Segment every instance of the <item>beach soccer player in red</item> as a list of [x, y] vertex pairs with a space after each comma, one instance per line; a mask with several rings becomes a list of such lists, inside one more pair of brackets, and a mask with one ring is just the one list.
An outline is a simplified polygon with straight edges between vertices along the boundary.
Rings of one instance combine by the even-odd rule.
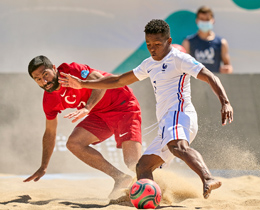
[[55, 146], [57, 123], [58, 125], [57, 117], [58, 113], [68, 108], [76, 108], [77, 110], [63, 117], [71, 119], [74, 122], [81, 120], [69, 137], [66, 146], [75, 156], [88, 165], [105, 173], [115, 180], [114, 188], [110, 195], [111, 200], [119, 190], [128, 186], [132, 180], [131, 176], [124, 173], [116, 168], [103, 157], [102, 154], [89, 145], [93, 144], [97, 144], [107, 139], [114, 134], [116, 142], [117, 148], [122, 148], [124, 161], [128, 168], [134, 171], [137, 162], [141, 155], [141, 113], [139, 104], [131, 89], [126, 86], [109, 90], [91, 89], [86, 88], [77, 90], [69, 87], [62, 87], [57, 80], [61, 72], [75, 76], [83, 80], [94, 80], [109, 75], [108, 73], [93, 69], [86, 65], [75, 63], [63, 63], [57, 69], [47, 57], [43, 56], [37, 56], [31, 60], [28, 67], [28, 71], [30, 75], [40, 87], [44, 89], [43, 102], [43, 107], [46, 117], [46, 128], [43, 137], [43, 147], [42, 162], [40, 168], [31, 176], [23, 181], [26, 182], [33, 180], [38, 181], [45, 173]]

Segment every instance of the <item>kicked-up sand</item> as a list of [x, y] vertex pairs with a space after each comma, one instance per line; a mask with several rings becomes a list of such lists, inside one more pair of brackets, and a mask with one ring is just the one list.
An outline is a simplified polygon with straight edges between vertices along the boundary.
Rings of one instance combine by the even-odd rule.
[[[117, 201], [110, 202], [108, 198], [114, 184], [112, 179], [103, 177], [98, 178], [76, 179], [42, 179], [37, 182], [24, 183], [22, 177], [3, 174], [0, 174], [0, 210], [60, 210], [85, 209], [122, 210], [135, 209], [130, 202], [128, 197], [129, 189], [126, 189], [121, 198]], [[256, 176], [248, 175], [232, 178], [228, 178], [216, 177], [223, 183], [219, 189], [213, 190], [208, 199], [204, 199], [202, 193], [202, 184], [200, 180], [197, 176], [186, 176], [163, 170], [157, 170], [154, 175], [155, 180], [161, 188], [162, 194], [162, 200], [158, 209], [171, 210], [199, 209], [210, 210], [221, 210], [225, 209], [230, 210], [260, 210], [260, 177]]]

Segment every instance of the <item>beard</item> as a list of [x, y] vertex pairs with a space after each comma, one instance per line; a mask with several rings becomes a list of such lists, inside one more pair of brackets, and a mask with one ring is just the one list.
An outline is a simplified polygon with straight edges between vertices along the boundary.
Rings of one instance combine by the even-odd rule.
[[[46, 92], [50, 92], [50, 93], [54, 91], [59, 87], [58, 76], [57, 74], [53, 79], [53, 80], [49, 82], [45, 85], [42, 87], [40, 87], [46, 91]], [[49, 85], [52, 84], [53, 84], [51, 88], [47, 89], [45, 88]]]

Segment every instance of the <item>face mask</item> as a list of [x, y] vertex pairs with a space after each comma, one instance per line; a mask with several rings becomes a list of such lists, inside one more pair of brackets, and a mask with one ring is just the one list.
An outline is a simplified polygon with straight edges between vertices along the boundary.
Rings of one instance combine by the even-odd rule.
[[213, 25], [211, 21], [203, 21], [199, 20], [197, 25], [200, 30], [204, 32], [207, 32], [213, 29]]

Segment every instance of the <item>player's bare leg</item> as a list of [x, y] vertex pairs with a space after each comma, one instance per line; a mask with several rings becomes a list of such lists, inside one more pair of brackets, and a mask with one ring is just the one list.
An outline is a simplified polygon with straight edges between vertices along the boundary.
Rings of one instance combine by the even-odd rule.
[[92, 143], [97, 142], [99, 141], [97, 137], [88, 131], [80, 127], [76, 127], [70, 136], [67, 143], [67, 148], [77, 157], [85, 163], [92, 167], [101, 171], [105, 173], [114, 179], [115, 183], [114, 188], [112, 191], [112, 193], [120, 188], [125, 188], [128, 186], [132, 179], [132, 177], [126, 174], [125, 174], [119, 170], [107, 161], [103, 156], [101, 156], [103, 155], [93, 148], [89, 146]]
[[212, 190], [219, 188], [221, 186], [221, 182], [213, 177], [210, 172], [205, 163], [200, 153], [193, 149], [189, 147], [188, 141], [184, 140], [173, 140], [167, 144], [171, 152], [177, 157], [181, 159], [195, 172], [199, 175], [203, 183], [203, 195], [206, 200], [209, 196]]
[[136, 171], [136, 165], [141, 156], [141, 154], [142, 146], [140, 142], [132, 141], [124, 141], [122, 144], [122, 149], [124, 160], [125, 163], [128, 168], [134, 172]]
[[136, 165], [137, 180], [145, 178], [153, 180], [153, 174], [152, 174], [154, 170], [163, 164], [164, 162], [159, 156], [155, 155], [143, 155], [138, 162], [137, 167]]
[[[122, 149], [124, 160], [125, 163], [128, 168], [134, 172], [135, 172], [136, 165], [138, 161], [141, 156], [141, 143], [133, 141], [124, 141], [122, 144]], [[115, 182], [114, 188], [109, 197], [112, 201], [115, 198], [121, 197], [119, 196], [126, 193], [125, 192], [127, 189], [124, 187], [130, 187], [134, 180], [131, 176], [131, 180], [128, 175], [124, 178], [120, 178], [122, 179], [117, 182]]]

